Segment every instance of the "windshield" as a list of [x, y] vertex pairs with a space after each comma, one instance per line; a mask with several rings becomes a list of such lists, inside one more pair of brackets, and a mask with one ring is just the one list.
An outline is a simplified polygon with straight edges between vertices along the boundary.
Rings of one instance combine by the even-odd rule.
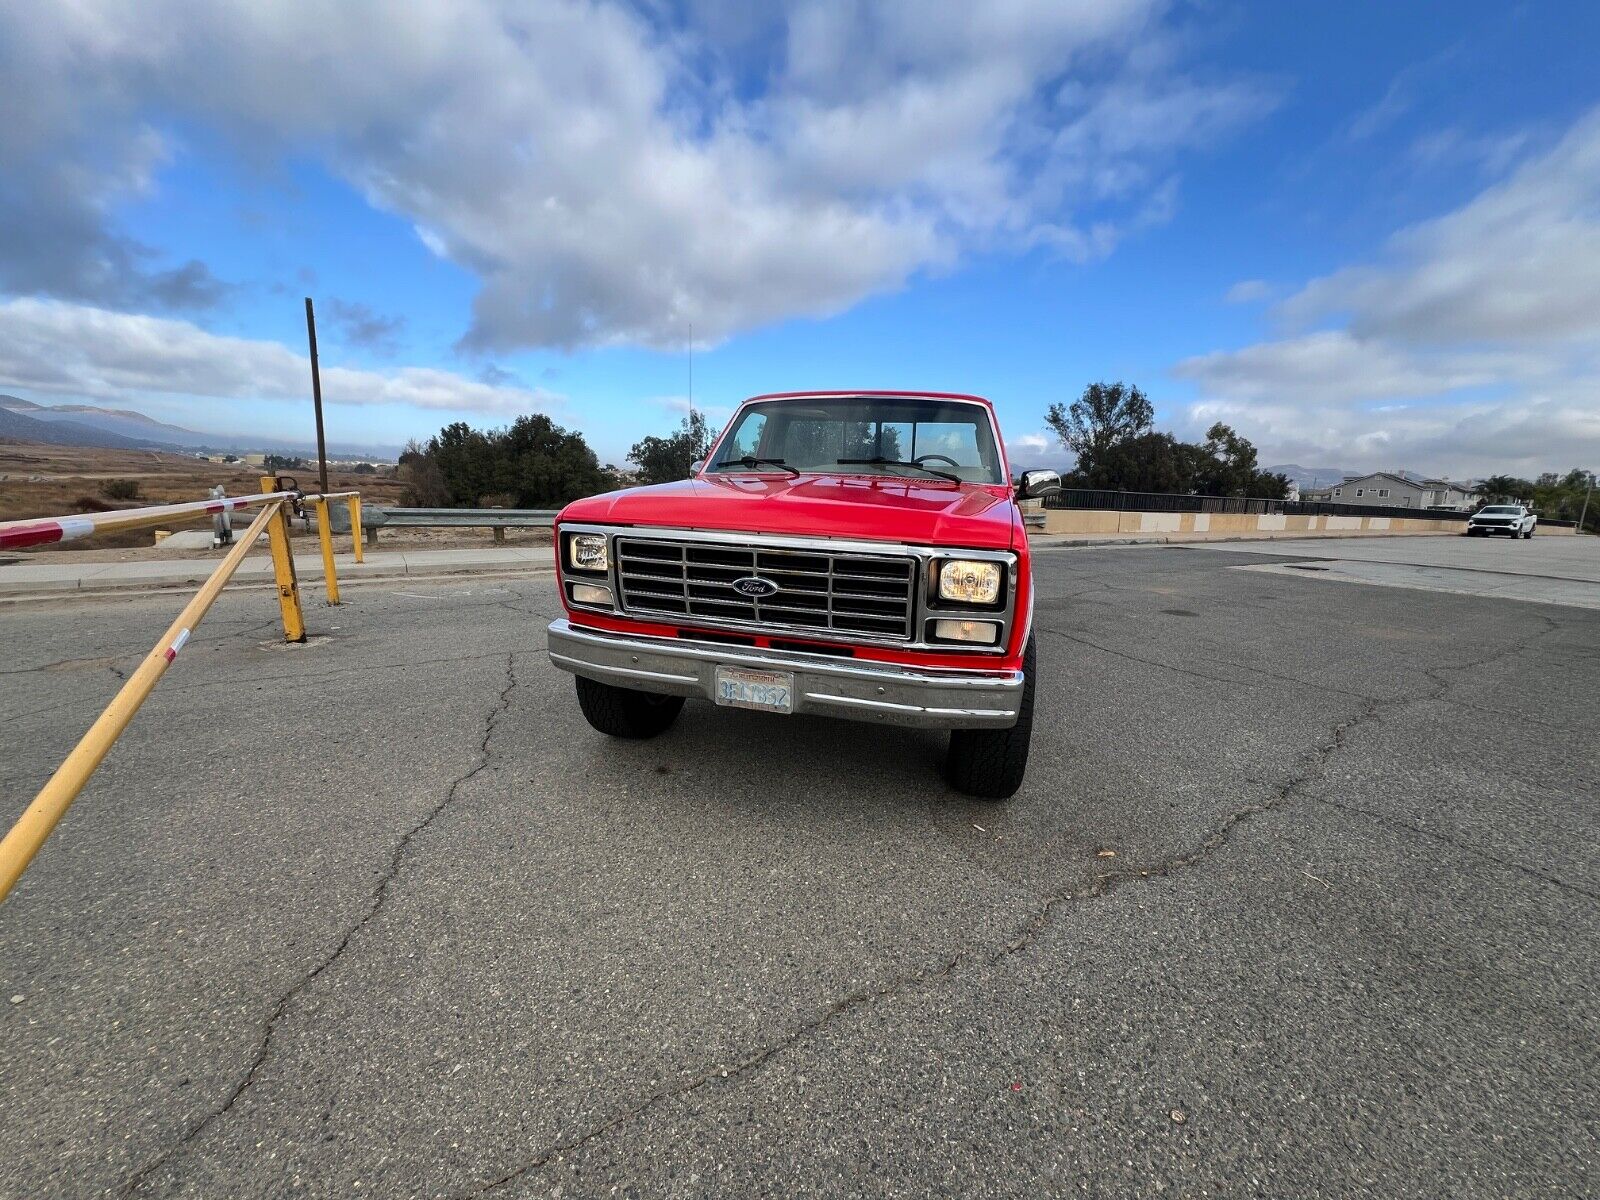
[[979, 404], [927, 398], [855, 396], [758, 401], [744, 407], [720, 445], [709, 472], [791, 469], [802, 472], [869, 474], [932, 479], [942, 476], [965, 482], [1000, 484], [1005, 482], [987, 408]]
[[1483, 514], [1508, 515], [1514, 515], [1521, 512], [1521, 508], [1514, 506], [1489, 506], [1479, 510]]

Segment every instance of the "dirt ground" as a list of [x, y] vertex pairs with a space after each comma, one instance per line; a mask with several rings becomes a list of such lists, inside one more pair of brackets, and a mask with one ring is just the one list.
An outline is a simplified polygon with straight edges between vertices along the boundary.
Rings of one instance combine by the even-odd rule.
[[[48, 517], [206, 499], [211, 488], [221, 483], [232, 496], [257, 493], [262, 468], [233, 464], [219, 464], [172, 452], [69, 447], [9, 441], [0, 443], [0, 521]], [[135, 530], [75, 544], [82, 549], [62, 548], [20, 552], [36, 555], [71, 554], [109, 561], [154, 557], [172, 558], [184, 552], [167, 552], [158, 556], [153, 550], [153, 530]], [[359, 490], [367, 503], [392, 505], [400, 503], [401, 485], [391, 478], [330, 469], [329, 484], [335, 490]], [[138, 486], [137, 498], [111, 501], [102, 490], [107, 480], [133, 480]], [[315, 483], [315, 468], [296, 473], [302, 487]], [[208, 519], [174, 524], [173, 528], [202, 528]], [[209, 551], [196, 551], [193, 557], [207, 557]]]

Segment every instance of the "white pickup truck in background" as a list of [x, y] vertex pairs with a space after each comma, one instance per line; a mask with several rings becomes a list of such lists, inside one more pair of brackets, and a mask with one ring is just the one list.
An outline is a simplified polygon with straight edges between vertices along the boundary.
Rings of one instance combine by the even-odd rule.
[[1502, 532], [1512, 537], [1532, 538], [1537, 522], [1537, 515], [1524, 505], [1489, 505], [1470, 516], [1465, 532], [1467, 536], [1484, 536]]

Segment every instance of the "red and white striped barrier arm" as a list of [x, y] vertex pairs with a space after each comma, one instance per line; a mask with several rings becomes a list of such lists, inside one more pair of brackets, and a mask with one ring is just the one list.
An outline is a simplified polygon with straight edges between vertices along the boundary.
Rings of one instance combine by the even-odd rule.
[[292, 498], [296, 493], [277, 492], [238, 497], [129, 509], [45, 519], [23, 520], [0, 523], [0, 551], [82, 539], [98, 532], [125, 529], [253, 507], [272, 501]]

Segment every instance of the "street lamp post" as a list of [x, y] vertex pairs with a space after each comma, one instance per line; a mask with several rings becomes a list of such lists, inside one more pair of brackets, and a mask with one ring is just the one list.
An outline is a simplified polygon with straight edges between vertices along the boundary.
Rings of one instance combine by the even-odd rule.
[[1587, 471], [1588, 481], [1588, 486], [1577, 526], [1577, 532], [1581, 534], [1584, 528], [1587, 510], [1594, 486], [1595, 472]]

